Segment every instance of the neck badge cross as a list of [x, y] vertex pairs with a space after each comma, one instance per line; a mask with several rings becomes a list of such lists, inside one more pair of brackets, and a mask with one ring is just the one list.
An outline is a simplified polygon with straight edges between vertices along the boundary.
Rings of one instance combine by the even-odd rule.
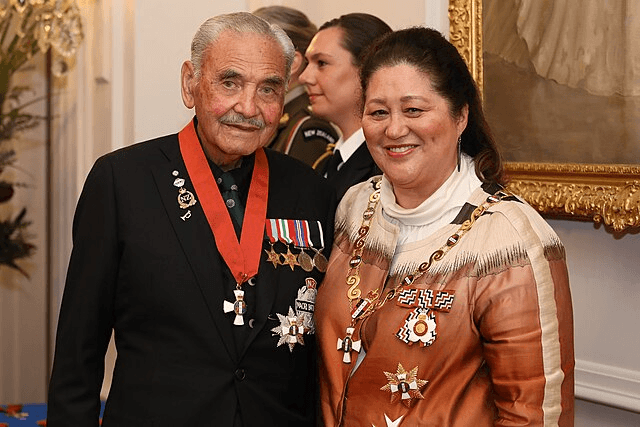
[[244, 291], [235, 288], [234, 292], [236, 299], [233, 303], [225, 300], [223, 303], [223, 309], [226, 314], [232, 311], [235, 313], [235, 318], [233, 324], [240, 326], [244, 325], [244, 321], [243, 316], [247, 311], [246, 303], [244, 300]]
[[347, 327], [346, 330], [346, 335], [344, 339], [338, 338], [337, 345], [337, 350], [343, 351], [343, 362], [348, 364], [351, 363], [351, 352], [354, 351], [359, 353], [361, 349], [361, 340], [353, 341], [353, 334], [355, 330], [353, 327]]

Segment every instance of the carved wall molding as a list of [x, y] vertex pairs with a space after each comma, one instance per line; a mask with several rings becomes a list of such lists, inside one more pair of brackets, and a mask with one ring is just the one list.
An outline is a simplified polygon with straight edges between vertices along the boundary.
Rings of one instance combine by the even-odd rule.
[[[509, 189], [522, 197], [541, 213], [548, 217], [591, 221], [602, 223], [618, 232], [640, 227], [640, 166], [632, 165], [545, 163], [507, 162], [505, 166], [509, 180]], [[467, 63], [482, 93], [483, 85], [482, 27], [482, 0], [450, 0], [448, 9], [450, 22], [450, 41], [459, 51]]]

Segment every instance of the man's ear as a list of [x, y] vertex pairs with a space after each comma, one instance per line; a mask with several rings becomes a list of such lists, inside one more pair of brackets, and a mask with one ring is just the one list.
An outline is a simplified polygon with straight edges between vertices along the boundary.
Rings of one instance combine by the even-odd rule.
[[181, 70], [181, 92], [183, 103], [189, 110], [195, 106], [195, 102], [194, 93], [196, 80], [194, 67], [192, 62], [187, 60], [183, 64]]

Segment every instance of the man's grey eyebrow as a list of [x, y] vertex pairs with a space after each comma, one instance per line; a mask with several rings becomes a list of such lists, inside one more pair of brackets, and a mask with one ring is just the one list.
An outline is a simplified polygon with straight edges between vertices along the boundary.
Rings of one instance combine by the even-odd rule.
[[227, 79], [234, 78], [241, 76], [241, 72], [240, 74], [237, 70], [231, 69], [227, 69], [222, 72], [220, 76], [222, 80], [223, 79]]
[[264, 82], [266, 84], [278, 86], [284, 86], [285, 82], [284, 79], [278, 76], [273, 76], [265, 79]]

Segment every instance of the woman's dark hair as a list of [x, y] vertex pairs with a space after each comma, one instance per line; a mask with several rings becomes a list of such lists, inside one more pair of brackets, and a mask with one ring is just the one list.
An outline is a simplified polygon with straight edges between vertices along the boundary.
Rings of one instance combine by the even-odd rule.
[[320, 26], [319, 31], [333, 27], [337, 27], [343, 29], [343, 34], [342, 47], [351, 53], [353, 58], [353, 62], [356, 67], [360, 67], [364, 50], [368, 46], [377, 38], [385, 34], [392, 32], [392, 29], [383, 21], [375, 16], [364, 13], [350, 13], [331, 20]]
[[484, 182], [504, 184], [504, 172], [501, 157], [483, 112], [480, 94], [465, 62], [455, 47], [444, 38], [437, 30], [421, 27], [415, 27], [387, 34], [369, 47], [365, 53], [360, 72], [363, 99], [366, 95], [366, 91], [372, 75], [381, 68], [404, 64], [414, 67], [427, 75], [434, 90], [449, 103], [451, 117], [459, 117], [465, 105], [469, 108], [467, 125], [461, 136], [461, 149], [475, 160], [477, 176]]
[[313, 37], [317, 31], [316, 27], [303, 12], [289, 7], [275, 5], [262, 7], [254, 11], [253, 14], [258, 16], [270, 23], [280, 26], [287, 34], [293, 43], [296, 50], [304, 55]]

